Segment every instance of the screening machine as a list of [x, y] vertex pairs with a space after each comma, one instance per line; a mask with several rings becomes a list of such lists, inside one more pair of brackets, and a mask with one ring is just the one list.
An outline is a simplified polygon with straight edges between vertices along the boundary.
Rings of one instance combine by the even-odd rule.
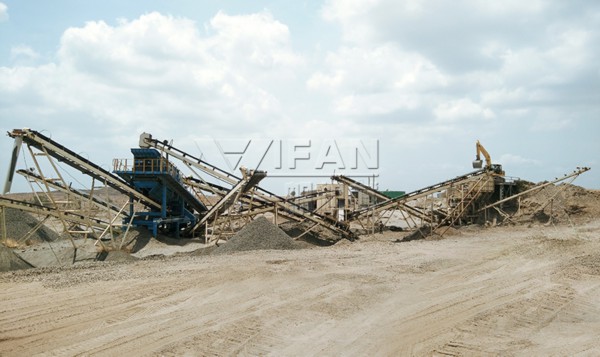
[[130, 220], [134, 226], [146, 226], [156, 236], [159, 230], [164, 233], [178, 237], [180, 231], [195, 225], [198, 219], [198, 214], [208, 211], [206, 206], [195, 197], [183, 184], [181, 172], [157, 150], [152, 148], [132, 148], [133, 159], [115, 159], [113, 172], [145, 196], [161, 203], [160, 208], [152, 207], [148, 211], [134, 212], [134, 204], [130, 205]]

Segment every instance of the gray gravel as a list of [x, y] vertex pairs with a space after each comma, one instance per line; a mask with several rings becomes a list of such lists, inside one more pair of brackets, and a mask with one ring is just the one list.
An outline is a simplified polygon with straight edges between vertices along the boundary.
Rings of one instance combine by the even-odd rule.
[[32, 266], [15, 254], [10, 249], [5, 247], [4, 245], [0, 244], [0, 272], [3, 272], [17, 270], [32, 268]]
[[[22, 211], [10, 208], [5, 208], [5, 213], [7, 237], [16, 240], [20, 239], [28, 232], [39, 223], [39, 220], [30, 214]], [[59, 234], [44, 225], [40, 228], [31, 236], [30, 240], [41, 242], [42, 241], [55, 241], [60, 238]]]
[[294, 240], [278, 227], [264, 217], [259, 217], [246, 225], [237, 233], [224, 244], [214, 250], [214, 254], [230, 253], [242, 251], [259, 250], [277, 250], [300, 249], [301, 245], [297, 244]]

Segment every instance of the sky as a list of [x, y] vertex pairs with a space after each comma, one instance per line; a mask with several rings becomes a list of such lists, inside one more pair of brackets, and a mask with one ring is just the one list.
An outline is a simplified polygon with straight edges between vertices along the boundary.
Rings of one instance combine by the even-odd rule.
[[[365, 182], [368, 175], [375, 175], [378, 189], [410, 191], [470, 172], [478, 139], [490, 153], [493, 163], [502, 164], [507, 175], [535, 182], [554, 179], [585, 165], [593, 168], [574, 182], [584, 187], [600, 189], [600, 1], [563, 1], [389, 0], [265, 1], [121, 1], [85, 2], [73, 0], [40, 1], [26, 0], [0, 0], [0, 132], [26, 127], [37, 130], [104, 167], [111, 168], [113, 158], [129, 158], [143, 131], [228, 171], [236, 171], [240, 165], [266, 170], [270, 176], [261, 184], [279, 193], [307, 183], [327, 182], [329, 174], [347, 174]], [[13, 139], [0, 136], [0, 180], [5, 178]], [[23, 178], [17, 177], [12, 192], [29, 190]], [[31, 166], [22, 153], [18, 168]]]

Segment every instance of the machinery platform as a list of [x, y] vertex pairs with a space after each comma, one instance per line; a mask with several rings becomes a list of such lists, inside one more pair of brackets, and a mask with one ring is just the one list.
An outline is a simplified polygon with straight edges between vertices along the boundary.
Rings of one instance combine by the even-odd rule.
[[130, 215], [127, 219], [131, 220], [133, 225], [142, 226], [147, 226], [156, 237], [159, 229], [174, 233], [177, 237], [181, 230], [195, 225], [201, 215], [207, 211], [207, 207], [190, 192], [186, 188], [182, 180], [182, 176], [179, 170], [155, 149], [151, 148], [131, 148], [134, 159], [117, 159], [113, 161], [114, 167], [113, 172], [145, 196], [162, 203], [160, 209], [153, 208], [149, 211], [141, 212], [133, 212], [132, 204]]

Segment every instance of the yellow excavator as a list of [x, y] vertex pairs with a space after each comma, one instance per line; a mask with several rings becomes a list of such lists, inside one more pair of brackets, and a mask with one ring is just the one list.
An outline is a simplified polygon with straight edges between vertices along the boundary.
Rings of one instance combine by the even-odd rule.
[[492, 164], [491, 158], [488, 152], [477, 139], [476, 146], [476, 158], [473, 162], [473, 168], [477, 169], [481, 169], [483, 166], [483, 162], [481, 159], [481, 155], [483, 155], [485, 159], [486, 164], [484, 169], [491, 171], [500, 176], [504, 176], [505, 172], [502, 170], [502, 166], [498, 164]]

